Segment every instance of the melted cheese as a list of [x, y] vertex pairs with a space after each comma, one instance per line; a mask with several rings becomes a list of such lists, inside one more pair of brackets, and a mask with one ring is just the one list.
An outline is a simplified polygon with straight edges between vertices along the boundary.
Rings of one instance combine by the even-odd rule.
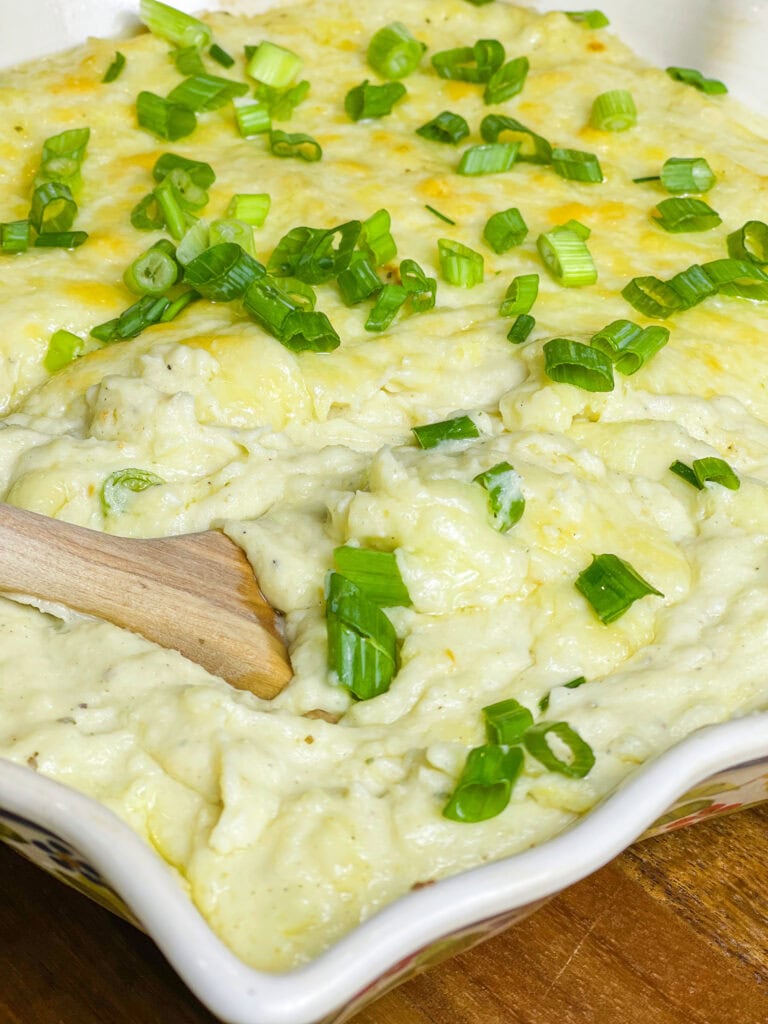
[[[140, 538], [223, 526], [245, 549], [270, 601], [286, 614], [295, 679], [271, 704], [234, 689], [178, 656], [104, 623], [54, 618], [0, 599], [0, 754], [76, 787], [113, 808], [167, 860], [218, 934], [249, 964], [277, 970], [306, 960], [409, 887], [540, 843], [582, 814], [638, 765], [699, 727], [768, 705], [768, 396], [764, 376], [765, 307], [738, 299], [715, 298], [673, 319], [668, 347], [609, 394], [592, 394], [546, 378], [541, 341], [560, 335], [584, 341], [611, 320], [634, 315], [619, 293], [635, 274], [669, 276], [687, 265], [723, 257], [725, 235], [752, 217], [768, 171], [768, 148], [748, 116], [726, 98], [707, 98], [644, 65], [607, 33], [589, 33], [560, 14], [542, 16], [497, 4], [478, 8], [459, 0], [387, 4], [315, 1], [253, 19], [210, 16], [216, 40], [231, 53], [265, 37], [302, 55], [312, 91], [285, 128], [312, 133], [325, 152], [317, 165], [273, 158], [262, 139], [241, 140], [230, 107], [202, 117], [195, 135], [169, 147], [135, 127], [134, 98], [143, 87], [164, 95], [179, 81], [165, 43], [145, 33], [120, 45], [128, 63], [117, 83], [100, 84], [115, 44], [96, 40], [71, 53], [0, 75], [8, 134], [0, 175], [2, 219], [24, 217], [42, 140], [66, 127], [91, 126], [78, 225], [92, 234], [82, 249], [2, 257], [0, 360], [0, 494], [8, 502], [97, 529]], [[130, 227], [130, 208], [151, 189], [151, 165], [167, 149], [210, 162], [217, 174], [206, 215], [221, 216], [234, 192], [269, 191], [273, 207], [255, 242], [262, 260], [294, 225], [329, 226], [388, 208], [400, 253], [437, 275], [437, 238], [449, 236], [485, 254], [485, 282], [468, 292], [440, 281], [435, 311], [399, 318], [383, 335], [364, 332], [365, 310], [343, 306], [333, 285], [318, 288], [318, 301], [343, 339], [333, 354], [292, 354], [231, 305], [202, 303], [131, 341], [94, 350], [50, 378], [42, 363], [53, 329], [86, 333], [131, 303], [121, 272], [154, 239]], [[598, 186], [567, 182], [545, 167], [518, 163], [507, 175], [457, 176], [458, 151], [417, 137], [413, 130], [445, 108], [464, 115], [474, 132], [487, 112], [478, 86], [438, 80], [427, 63], [406, 79], [407, 97], [383, 120], [353, 124], [344, 115], [345, 92], [368, 76], [365, 47], [376, 28], [398, 18], [435, 52], [482, 37], [502, 39], [510, 57], [527, 54], [532, 67], [524, 92], [501, 107], [559, 145], [597, 152], [607, 180]], [[402, 666], [388, 694], [357, 704], [328, 678], [322, 586], [336, 545], [350, 542], [395, 551], [414, 606], [390, 612], [402, 644]], [[595, 750], [596, 766], [582, 781], [552, 774], [530, 759], [503, 814], [470, 826], [440, 816], [471, 747], [483, 742], [482, 706], [513, 696], [534, 710], [551, 690], [548, 720], [567, 720]], [[648, 219], [660, 191], [631, 182], [673, 156], [706, 156], [719, 179], [707, 198], [723, 217], [722, 227], [700, 234], [667, 235]], [[623, 556], [664, 594], [639, 600], [615, 625], [601, 625], [573, 582], [599, 550]], [[599, 280], [594, 287], [564, 290], [548, 278], [535, 251], [536, 236], [571, 217], [587, 223]], [[515, 466], [527, 504], [523, 519], [506, 534], [496, 532], [474, 477], [504, 459]], [[513, 275], [542, 273], [531, 343], [511, 347], [497, 309]], [[593, 96], [612, 88], [631, 89], [640, 113], [635, 129], [615, 135], [586, 127]], [[668, 471], [670, 463], [710, 455], [725, 457], [742, 478], [741, 490], [693, 489]], [[98, 494], [107, 475], [132, 465], [154, 472], [167, 482], [132, 496], [124, 514], [104, 516]], [[409, 429], [463, 411], [476, 416], [481, 438], [417, 451]], [[481, 233], [490, 213], [519, 205], [531, 232], [524, 244], [501, 256], [486, 250]], [[456, 221], [455, 228], [436, 220], [427, 203]], [[580, 674], [590, 681], [576, 690], [561, 685]]]

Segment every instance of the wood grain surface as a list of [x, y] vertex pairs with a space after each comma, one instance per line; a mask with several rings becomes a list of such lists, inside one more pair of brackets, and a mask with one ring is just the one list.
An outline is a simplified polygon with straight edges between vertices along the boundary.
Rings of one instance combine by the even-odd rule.
[[[352, 1024], [766, 1024], [768, 1020], [768, 805], [688, 828], [638, 845], [594, 875], [557, 897], [531, 918], [502, 935], [440, 965], [378, 1000], [356, 1017]], [[49, 877], [0, 844], [0, 1024], [214, 1024], [214, 1018], [189, 994], [148, 938]]]

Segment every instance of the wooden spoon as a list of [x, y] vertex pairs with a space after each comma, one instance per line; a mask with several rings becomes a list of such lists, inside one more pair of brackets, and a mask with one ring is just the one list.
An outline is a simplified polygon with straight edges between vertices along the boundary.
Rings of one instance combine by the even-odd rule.
[[291, 668], [273, 609], [266, 603], [243, 551], [221, 532], [215, 531], [151, 540], [136, 540], [99, 533], [0, 503], [0, 591], [48, 600], [103, 619], [133, 631], [162, 646], [176, 650], [233, 685], [268, 699], [279, 693], [291, 678]]

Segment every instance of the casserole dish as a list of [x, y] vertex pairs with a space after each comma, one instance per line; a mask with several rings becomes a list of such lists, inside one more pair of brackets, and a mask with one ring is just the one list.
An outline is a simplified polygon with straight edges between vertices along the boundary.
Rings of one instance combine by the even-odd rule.
[[[644, 832], [667, 829], [707, 812], [715, 813], [764, 799], [768, 726], [762, 713], [697, 733], [639, 772], [599, 808], [558, 838], [534, 850], [417, 891], [377, 915], [303, 969], [276, 977], [246, 968], [215, 938], [175, 883], [169, 871], [121, 823], [101, 807], [22, 768], [3, 765], [0, 782], [4, 837], [9, 843], [139, 923], [154, 937], [191, 987], [223, 1019], [244, 1024], [342, 1020], [415, 969], [505, 927], [536, 908], [540, 901], [599, 866]], [[65, 26], [71, 11], [62, 5]]]

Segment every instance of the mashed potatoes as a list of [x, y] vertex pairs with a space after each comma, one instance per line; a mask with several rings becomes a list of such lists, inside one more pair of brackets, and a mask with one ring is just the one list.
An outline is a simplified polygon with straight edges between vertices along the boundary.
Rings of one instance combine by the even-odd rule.
[[[0, 164], [0, 209], [5, 222], [25, 217], [43, 140], [68, 128], [91, 128], [76, 226], [90, 233], [85, 245], [2, 257], [0, 494], [7, 502], [96, 529], [142, 538], [222, 526], [245, 549], [270, 602], [285, 614], [295, 678], [272, 703], [238, 691], [183, 658], [103, 622], [55, 618], [0, 598], [0, 754], [71, 785], [113, 808], [168, 861], [216, 932], [249, 964], [278, 970], [309, 959], [358, 922], [414, 885], [529, 847], [563, 829], [636, 767], [699, 727], [768, 706], [768, 392], [765, 381], [766, 305], [720, 295], [669, 318], [670, 342], [630, 378], [616, 372], [613, 391], [593, 393], [546, 376], [542, 342], [561, 336], [582, 342], [619, 317], [649, 324], [620, 295], [630, 278], [651, 274], [667, 279], [682, 269], [726, 256], [726, 236], [754, 217], [768, 185], [768, 146], [749, 116], [724, 96], [707, 97], [642, 64], [609, 34], [502, 4], [315, 1], [252, 19], [209, 17], [216, 41], [238, 61], [226, 76], [244, 81], [243, 46], [267, 39], [301, 55], [311, 92], [281, 129], [309, 133], [323, 148], [320, 162], [275, 158], [262, 137], [241, 138], [231, 105], [201, 116], [195, 133], [165, 144], [136, 126], [135, 95], [144, 88], [164, 96], [181, 81], [164, 40], [145, 33], [119, 45], [127, 64], [117, 82], [101, 84], [116, 44], [94, 40], [74, 52], [0, 75], [6, 124]], [[89, 338], [85, 354], [51, 376], [43, 366], [51, 333], [63, 328], [82, 337], [135, 301], [122, 282], [123, 269], [163, 233], [140, 233], [130, 223], [130, 211], [152, 187], [151, 167], [167, 151], [210, 163], [217, 175], [204, 216], [220, 218], [235, 193], [270, 193], [271, 209], [254, 242], [262, 261], [295, 225], [325, 227], [388, 210], [399, 259], [410, 258], [439, 280], [434, 310], [400, 315], [384, 333], [364, 330], [370, 303], [347, 308], [333, 283], [317, 287], [318, 303], [342, 339], [336, 351], [292, 353], [246, 316], [238, 304], [202, 301], [131, 340], [102, 346]], [[413, 606], [388, 611], [399, 637], [401, 667], [387, 694], [356, 703], [327, 669], [324, 580], [342, 543], [395, 552]], [[529, 756], [504, 813], [477, 824], [460, 824], [440, 814], [472, 748], [484, 742], [483, 707], [510, 697], [529, 707], [538, 721], [567, 721], [594, 750], [596, 766], [581, 780], [553, 773]], [[507, 173], [460, 177], [455, 167], [488, 112], [507, 113], [559, 146], [598, 154], [605, 180], [597, 185], [565, 180], [545, 165], [517, 162]], [[364, 79], [379, 81], [365, 60], [375, 30], [398, 19], [429, 49], [388, 117], [351, 122], [343, 97]], [[656, 175], [668, 157], [706, 157], [718, 181], [706, 197], [724, 223], [699, 233], [668, 234], [649, 217], [664, 189], [632, 178]], [[480, 85], [437, 78], [429, 56], [480, 38], [502, 40], [509, 58], [527, 55], [531, 70], [520, 95], [489, 108]], [[603, 625], [573, 583], [597, 552], [618, 554], [664, 595], [644, 597], [613, 625]], [[583, 288], [562, 288], [545, 271], [534, 242], [541, 233], [574, 219], [587, 226], [598, 282]], [[504, 460], [515, 467], [527, 505], [522, 519], [506, 533], [496, 530], [476, 476]], [[541, 274], [535, 330], [525, 345], [511, 345], [498, 308], [514, 275]], [[484, 255], [484, 281], [470, 290], [449, 284], [440, 275], [436, 240], [448, 237]], [[620, 134], [589, 127], [594, 96], [612, 89], [629, 89], [639, 112], [636, 126]], [[700, 491], [669, 471], [672, 462], [724, 458], [741, 479], [738, 491], [709, 483]], [[165, 481], [130, 496], [123, 512], [104, 512], [99, 494], [107, 477], [136, 466]], [[498, 256], [481, 238], [490, 214], [518, 206], [530, 230], [525, 242]], [[467, 413], [475, 419], [480, 437], [419, 450], [410, 428]], [[465, 117], [473, 133], [457, 147], [424, 140], [414, 130], [445, 109]]]

